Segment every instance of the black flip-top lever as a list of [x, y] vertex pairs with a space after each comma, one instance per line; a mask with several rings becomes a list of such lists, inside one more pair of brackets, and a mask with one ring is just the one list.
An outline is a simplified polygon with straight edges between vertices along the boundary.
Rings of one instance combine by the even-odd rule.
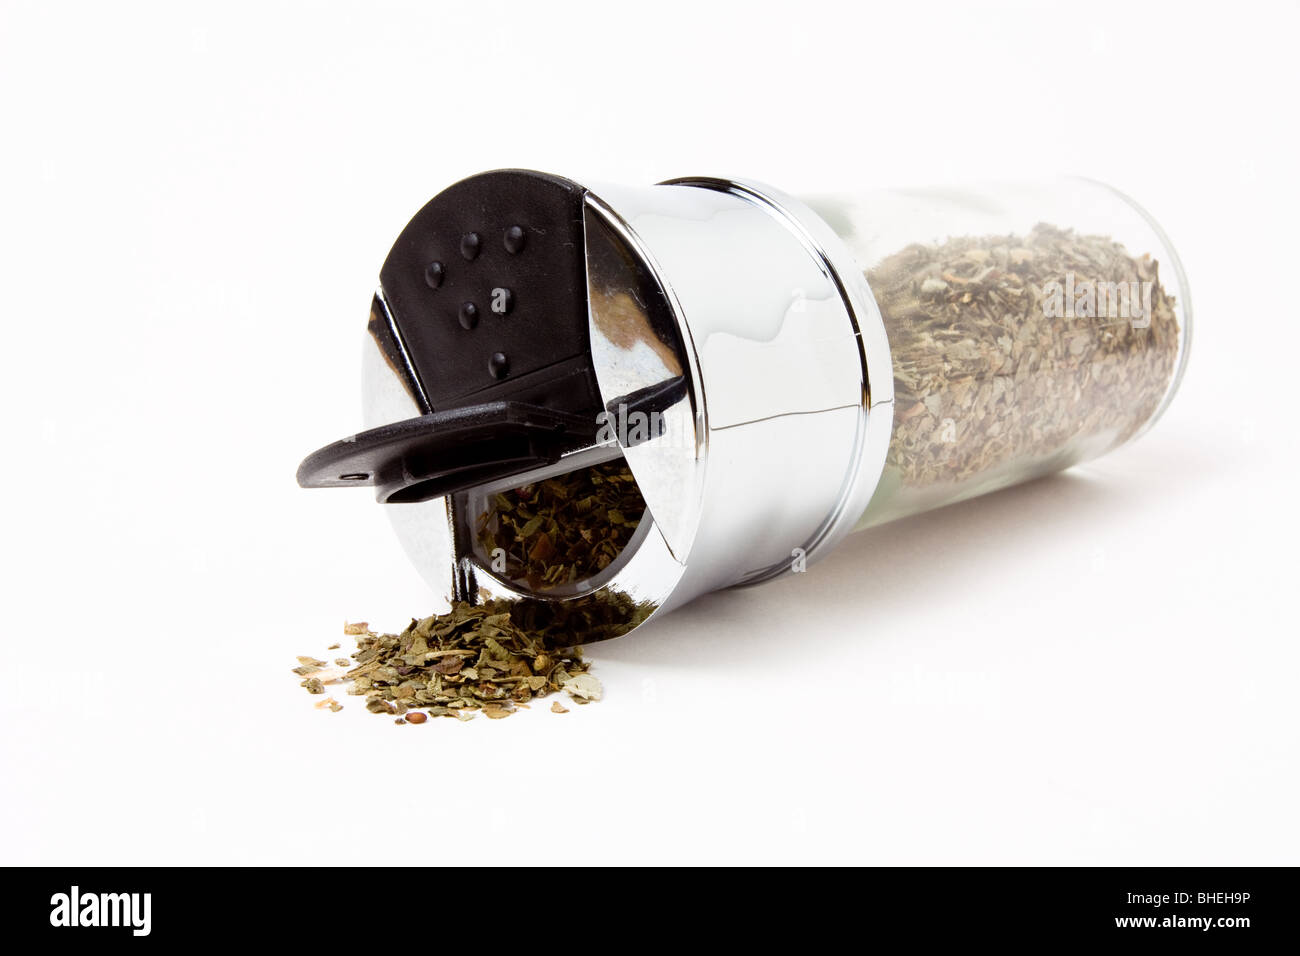
[[372, 429], [319, 449], [302, 462], [296, 476], [301, 487], [375, 486], [380, 502], [395, 503], [424, 501], [555, 463], [565, 454], [594, 444], [598, 427], [594, 417], [574, 415], [517, 402], [501, 401], [436, 412]]
[[[387, 367], [423, 415], [377, 427], [320, 449], [303, 460], [296, 477], [303, 487], [375, 486], [381, 503], [419, 502], [555, 465], [563, 456], [606, 440], [601, 428], [612, 420], [618, 428], [635, 412], [646, 412], [651, 422], [687, 394], [681, 376], [604, 404], [593, 366], [588, 295], [588, 257], [597, 256], [599, 276], [621, 275], [623, 248], [608, 243], [591, 248], [585, 234], [585, 189], [567, 179], [529, 171], [503, 170], [473, 176], [442, 191], [410, 220], [383, 263], [369, 331]], [[668, 307], [658, 286], [629, 290], [647, 310]], [[621, 441], [638, 442], [658, 438], [658, 425], [618, 435]]]
[[[375, 486], [380, 502], [420, 502], [534, 470], [597, 442], [604, 408], [592, 363], [588, 308], [587, 247], [584, 230], [585, 189], [569, 180], [530, 171], [506, 170], [473, 176], [441, 192], [414, 216], [396, 241], [383, 266], [369, 331], [393, 374], [424, 415], [375, 428], [322, 448], [304, 459], [296, 476], [303, 487]], [[613, 404], [664, 407], [683, 392], [681, 382], [621, 399]]]

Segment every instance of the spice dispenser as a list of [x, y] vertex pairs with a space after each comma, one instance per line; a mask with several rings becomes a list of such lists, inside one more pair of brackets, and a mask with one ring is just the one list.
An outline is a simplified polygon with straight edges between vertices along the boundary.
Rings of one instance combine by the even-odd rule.
[[703, 593], [805, 571], [853, 531], [1029, 480], [1095, 457], [1144, 433], [1168, 405], [1186, 365], [1191, 318], [1186, 279], [1166, 236], [1142, 208], [1107, 186], [1083, 179], [796, 198], [752, 180], [690, 177], [642, 187], [588, 184], [530, 171], [504, 170], [475, 175], [438, 193], [405, 227], [382, 267], [363, 343], [363, 430], [304, 459], [297, 476], [303, 487], [372, 486], [410, 558], [433, 588], [451, 601], [505, 599], [520, 622], [561, 622], [575, 643], [619, 635]]

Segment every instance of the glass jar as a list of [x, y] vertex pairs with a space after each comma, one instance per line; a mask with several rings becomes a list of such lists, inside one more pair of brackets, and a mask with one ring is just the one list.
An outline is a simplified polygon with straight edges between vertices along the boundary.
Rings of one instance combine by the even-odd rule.
[[866, 279], [887, 331], [894, 381], [894, 421], [885, 467], [860, 528], [963, 500], [1054, 472], [1099, 455], [1140, 435], [1159, 417], [1176, 391], [1187, 361], [1191, 315], [1186, 278], [1160, 226], [1129, 198], [1102, 183], [1073, 178], [1037, 183], [871, 191], [855, 197], [818, 197], [804, 200], [845, 241]]
[[575, 642], [616, 636], [703, 593], [805, 571], [856, 530], [1007, 487], [1091, 459], [1143, 433], [1169, 404], [1186, 364], [1191, 319], [1186, 280], [1167, 238], [1139, 206], [1107, 186], [1081, 179], [940, 189], [894, 189], [803, 199], [745, 180], [691, 177], [651, 186], [587, 185], [544, 174], [515, 170], [483, 173], [445, 189], [410, 221], [384, 264], [368, 323], [364, 371], [367, 431], [321, 449], [302, 463], [298, 480], [311, 487], [375, 486], [407, 551], [433, 587], [452, 600], [509, 599], [521, 621], [561, 620]]

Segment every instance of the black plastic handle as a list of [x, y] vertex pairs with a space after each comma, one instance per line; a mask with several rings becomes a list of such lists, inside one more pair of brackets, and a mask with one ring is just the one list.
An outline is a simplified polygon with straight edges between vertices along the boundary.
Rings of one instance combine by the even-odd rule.
[[304, 459], [297, 472], [298, 485], [309, 488], [373, 485], [379, 502], [394, 503], [425, 501], [553, 464], [564, 454], [593, 444], [598, 427], [593, 418], [559, 412], [526, 403], [499, 401], [436, 412], [372, 429], [321, 448]]

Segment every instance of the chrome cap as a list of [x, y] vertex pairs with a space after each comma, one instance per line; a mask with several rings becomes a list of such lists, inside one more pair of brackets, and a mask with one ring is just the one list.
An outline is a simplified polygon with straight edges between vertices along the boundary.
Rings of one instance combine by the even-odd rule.
[[[568, 594], [526, 594], [496, 575], [475, 551], [473, 525], [494, 485], [430, 501], [384, 505], [406, 551], [429, 584], [448, 599], [502, 598], [530, 603], [546, 613], [563, 615], [575, 642], [615, 636], [703, 593], [800, 571], [826, 554], [859, 520], [880, 477], [892, 424], [893, 379], [883, 322], [861, 272], [835, 232], [802, 203], [767, 186], [739, 180], [691, 178], [648, 187], [588, 186], [583, 212], [591, 356], [606, 415], [599, 440], [541, 471], [506, 481], [506, 488], [622, 454], [649, 510], [631, 541], [611, 567]], [[425, 409], [386, 310], [383, 288], [376, 295], [366, 347], [363, 383], [366, 427], [376, 427], [418, 415]], [[682, 384], [647, 431], [626, 414], [629, 398]]]

